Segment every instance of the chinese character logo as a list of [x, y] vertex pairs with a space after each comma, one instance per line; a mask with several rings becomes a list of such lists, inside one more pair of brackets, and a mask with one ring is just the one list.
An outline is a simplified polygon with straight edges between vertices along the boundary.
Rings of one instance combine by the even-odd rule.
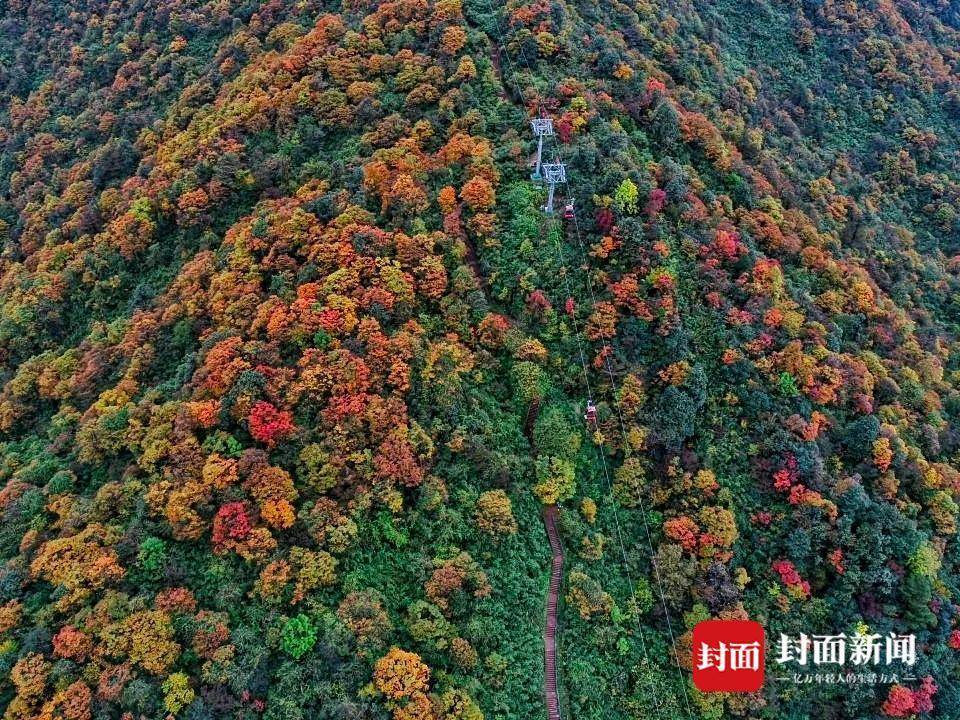
[[755, 692], [761, 688], [764, 678], [764, 630], [760, 624], [752, 621], [733, 621], [712, 620], [699, 623], [693, 629], [693, 680], [696, 687], [703, 692]]
[[833, 664], [838, 665], [879, 665], [882, 661], [886, 666], [898, 661], [910, 667], [916, 663], [916, 644], [914, 635], [897, 635], [891, 634], [885, 638], [878, 634], [830, 635], [810, 635], [802, 634], [796, 638], [781, 633], [776, 662], [781, 665], [792, 662], [804, 666], [811, 662], [815, 665]]

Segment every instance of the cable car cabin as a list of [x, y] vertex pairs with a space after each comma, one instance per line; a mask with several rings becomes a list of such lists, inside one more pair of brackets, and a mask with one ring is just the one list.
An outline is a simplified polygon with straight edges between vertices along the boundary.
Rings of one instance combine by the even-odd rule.
[[575, 217], [574, 206], [573, 201], [565, 205], [563, 216], [564, 220], [573, 220]]
[[595, 405], [592, 400], [588, 400], [586, 410], [584, 417], [585, 421], [589, 424], [596, 425], [597, 421], [597, 409]]

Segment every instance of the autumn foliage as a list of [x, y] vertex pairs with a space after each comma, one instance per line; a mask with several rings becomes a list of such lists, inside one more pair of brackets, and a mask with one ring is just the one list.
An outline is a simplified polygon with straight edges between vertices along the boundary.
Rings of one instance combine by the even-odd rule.
[[[951, 678], [960, 666], [955, 548], [960, 501], [960, 241], [956, 21], [944, 3], [749, 3], [727, 18], [728, 3], [513, 1], [485, 8], [455, 0], [92, 3], [39, 1], [5, 3], [0, 41], [0, 699], [9, 720], [367, 716], [438, 720], [541, 716], [543, 606], [553, 553], [542, 527], [543, 504], [554, 507], [563, 550], [561, 692], [569, 716], [777, 718], [787, 703], [798, 716], [838, 717], [855, 705], [863, 716], [936, 718], [960, 706]], [[738, 694], [687, 694], [690, 628], [702, 619], [762, 617], [768, 633], [915, 633], [921, 680], [859, 686], [844, 696], [811, 684]], [[528, 122], [542, 115], [554, 121], [541, 159], [567, 163], [550, 214], [544, 185], [530, 179], [536, 146]]]

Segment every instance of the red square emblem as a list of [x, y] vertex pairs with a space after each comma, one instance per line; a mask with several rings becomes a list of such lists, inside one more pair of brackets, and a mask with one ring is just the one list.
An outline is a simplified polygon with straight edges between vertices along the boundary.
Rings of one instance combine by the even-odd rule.
[[698, 623], [693, 629], [693, 680], [696, 687], [703, 692], [753, 692], [759, 690], [763, 684], [764, 674], [765, 641], [763, 628], [758, 622], [735, 620], [711, 620]]

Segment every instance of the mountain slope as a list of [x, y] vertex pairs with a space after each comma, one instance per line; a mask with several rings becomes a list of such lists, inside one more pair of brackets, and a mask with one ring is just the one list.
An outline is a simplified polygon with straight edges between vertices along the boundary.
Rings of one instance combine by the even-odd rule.
[[[8, 3], [2, 9], [0, 131], [0, 300], [2, 476], [0, 693], [7, 717], [544, 718], [542, 635], [551, 556], [540, 505], [556, 503], [567, 558], [559, 662], [563, 714], [580, 718], [957, 716], [956, 651], [957, 375], [958, 23], [945, 3], [721, 2], [612, 3], [421, 0], [286, 3]], [[756, 695], [701, 695], [689, 684], [690, 628], [707, 617], [759, 619], [769, 634], [916, 633], [918, 660], [903, 687], [782, 684], [772, 680]], [[569, 183], [558, 188], [557, 215], [543, 213], [544, 188], [530, 181], [531, 116], [554, 119], [544, 157], [565, 160]], [[596, 427], [582, 421], [588, 399], [599, 406]], [[575, 200], [576, 220], [561, 218], [566, 201]]]

